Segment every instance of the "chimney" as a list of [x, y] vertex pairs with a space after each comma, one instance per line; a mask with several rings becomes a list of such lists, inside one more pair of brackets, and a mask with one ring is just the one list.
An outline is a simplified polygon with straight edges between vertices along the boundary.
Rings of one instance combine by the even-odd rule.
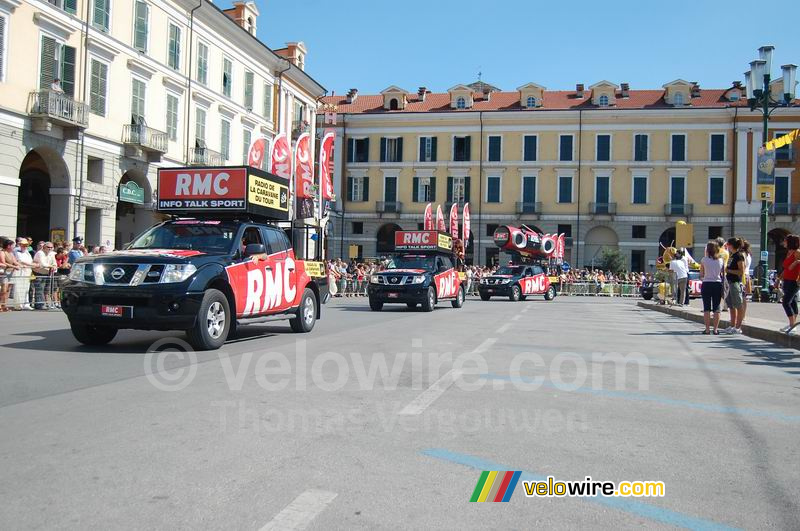
[[250, 0], [251, 1], [235, 1], [232, 8], [224, 10], [224, 13], [234, 20], [239, 25], [247, 30], [251, 35], [256, 35], [257, 27], [257, 20], [259, 13], [254, 1]]
[[629, 83], [621, 83], [621, 97], [624, 98], [629, 98]]
[[351, 88], [348, 92], [346, 96], [347, 103], [351, 104], [351, 103], [355, 102], [357, 98], [358, 90], [355, 88]]
[[733, 88], [740, 89], [741, 89], [742, 85], [741, 81], [735, 81], [732, 83], [733, 87]]
[[491, 89], [488, 87], [484, 87], [483, 90], [483, 99], [486, 101], [490, 101], [491, 95]]
[[422, 86], [418, 88], [418, 97], [419, 101], [425, 101], [425, 96], [427, 91], [426, 87]]
[[576, 97], [579, 98], [583, 98], [584, 96], [584, 84], [580, 83], [576, 84]]
[[700, 97], [700, 88], [698, 82], [694, 81], [693, 83], [692, 81], [691, 93], [691, 97], [693, 98]]

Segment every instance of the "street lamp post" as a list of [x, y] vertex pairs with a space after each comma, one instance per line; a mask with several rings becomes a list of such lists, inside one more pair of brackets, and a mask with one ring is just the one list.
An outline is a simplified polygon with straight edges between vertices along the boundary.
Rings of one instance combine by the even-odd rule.
[[[750, 63], [751, 70], [745, 73], [745, 83], [748, 103], [751, 111], [759, 110], [763, 116], [762, 146], [768, 142], [768, 131], [769, 117], [775, 109], [792, 105], [795, 94], [796, 75], [797, 65], [789, 64], [782, 66], [783, 84], [783, 99], [772, 99], [770, 90], [771, 74], [771, 63], [774, 46], [768, 45], [759, 48], [759, 59]], [[760, 248], [761, 254], [759, 263], [760, 279], [760, 301], [765, 302], [769, 300], [768, 275], [768, 262], [764, 253], [768, 248], [768, 237], [767, 233], [769, 208], [767, 199], [762, 199], [761, 210], [760, 235]], [[758, 86], [759, 80], [763, 80], [763, 86]]]

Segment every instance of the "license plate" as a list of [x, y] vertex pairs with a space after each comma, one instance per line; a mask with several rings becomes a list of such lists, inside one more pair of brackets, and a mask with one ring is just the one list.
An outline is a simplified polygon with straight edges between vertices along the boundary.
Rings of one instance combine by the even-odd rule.
[[488, 293], [494, 293], [495, 290], [494, 289], [490, 289], [486, 291], [488, 291]]
[[131, 306], [105, 305], [101, 305], [100, 310], [101, 315], [107, 317], [111, 317], [124, 318], [122, 317], [132, 318], [133, 311], [133, 307]]
[[388, 298], [397, 298], [399, 297], [399, 293], [388, 293]]

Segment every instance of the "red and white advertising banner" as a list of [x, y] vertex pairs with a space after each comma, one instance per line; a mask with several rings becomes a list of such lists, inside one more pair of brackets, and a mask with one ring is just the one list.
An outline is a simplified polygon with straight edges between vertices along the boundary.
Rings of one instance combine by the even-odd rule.
[[236, 168], [200, 168], [160, 169], [158, 173], [158, 210], [162, 211], [179, 210], [244, 210], [246, 204], [247, 180], [247, 169], [243, 167]]
[[310, 133], [301, 134], [296, 143], [294, 161], [294, 169], [296, 177], [295, 182], [295, 195], [299, 198], [313, 198], [313, 155], [310, 149]]
[[471, 232], [471, 224], [469, 207], [469, 203], [465, 203], [463, 208], [462, 223], [462, 227], [464, 246], [466, 248], [468, 244]]
[[424, 222], [423, 224], [424, 230], [435, 230], [434, 225], [433, 218], [432, 203], [428, 203], [425, 208], [424, 213]]
[[450, 233], [454, 239], [458, 239], [459, 235], [458, 216], [458, 204], [454, 203], [451, 207], [449, 218], [450, 228]]
[[318, 165], [319, 173], [319, 181], [322, 191], [322, 200], [334, 200], [334, 193], [330, 163], [333, 151], [335, 139], [335, 131], [328, 130], [324, 132], [320, 146], [319, 161]]
[[437, 205], [436, 220], [436, 230], [443, 232], [447, 231], [446, 230], [443, 212], [441, 206], [442, 205]]
[[563, 233], [559, 235], [558, 240], [558, 258], [559, 258], [563, 259], [565, 255], [565, 234]]
[[266, 170], [266, 159], [269, 152], [270, 142], [268, 138], [262, 136], [253, 140], [250, 145], [248, 151], [248, 166], [263, 170]]
[[269, 172], [290, 181], [292, 174], [292, 156], [291, 149], [285, 134], [281, 133], [274, 138], [270, 151]]

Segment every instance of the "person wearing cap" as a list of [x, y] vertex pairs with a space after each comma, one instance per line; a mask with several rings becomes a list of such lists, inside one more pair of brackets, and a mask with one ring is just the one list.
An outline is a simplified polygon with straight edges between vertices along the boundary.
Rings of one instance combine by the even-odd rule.
[[68, 262], [70, 266], [73, 265], [76, 260], [85, 255], [81, 249], [82, 243], [83, 241], [81, 237], [76, 237], [72, 239], [72, 247], [68, 253]]
[[33, 273], [36, 278], [35, 285], [35, 296], [34, 300], [36, 309], [51, 309], [55, 308], [55, 302], [52, 296], [53, 276], [57, 268], [56, 258], [53, 243], [48, 241], [43, 243], [42, 248], [35, 253], [33, 261]]
[[29, 293], [33, 259], [28, 249], [30, 243], [27, 238], [19, 237], [17, 241], [18, 250], [15, 251], [15, 256], [19, 263], [20, 267], [15, 272], [12, 277], [14, 284], [14, 295], [13, 302], [15, 307], [24, 310], [32, 310], [30, 303]]

